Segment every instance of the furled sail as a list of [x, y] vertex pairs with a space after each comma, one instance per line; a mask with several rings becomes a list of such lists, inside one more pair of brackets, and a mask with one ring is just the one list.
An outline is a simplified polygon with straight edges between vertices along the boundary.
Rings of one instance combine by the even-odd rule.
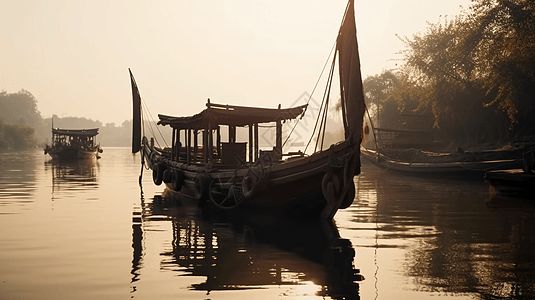
[[[339, 172], [332, 170], [332, 176], [328, 172], [322, 182], [322, 190], [325, 198], [328, 204], [324, 209], [322, 213], [322, 219], [331, 220], [338, 209], [348, 207], [354, 201], [355, 195], [355, 188], [353, 180], [354, 175], [360, 174], [360, 144], [362, 137], [362, 130], [364, 111], [365, 107], [359, 57], [354, 10], [354, 0], [349, 0], [343, 21], [337, 39], [336, 49], [338, 53], [342, 117], [345, 133], [345, 140], [354, 151], [347, 159], [343, 171]], [[334, 188], [337, 186], [341, 187], [338, 189]]]
[[338, 35], [336, 48], [339, 56], [339, 68], [340, 84], [342, 115], [345, 132], [345, 138], [353, 144], [359, 143], [362, 136], [362, 126], [365, 107], [364, 100], [361, 72], [356, 29], [354, 9], [354, 1], [350, 0], [347, 7], [343, 22]]
[[133, 75], [130, 69], [129, 70], [131, 81], [132, 92], [133, 102], [133, 117], [132, 148], [132, 153], [137, 153], [141, 148], [141, 97], [136, 83]]

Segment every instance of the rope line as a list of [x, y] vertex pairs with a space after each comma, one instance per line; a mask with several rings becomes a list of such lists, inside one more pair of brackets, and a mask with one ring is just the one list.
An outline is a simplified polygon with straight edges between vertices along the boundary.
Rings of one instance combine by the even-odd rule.
[[282, 146], [284, 147], [291, 136], [300, 120], [302, 119], [308, 108], [309, 103], [312, 98], [313, 94], [314, 94], [316, 89], [328, 63], [336, 46], [336, 40], [332, 47], [325, 63], [313, 89], [311, 94], [310, 94], [308, 99], [306, 103], [307, 105], [301, 117], [302, 118], [297, 119], [292, 129], [288, 135]]
[[[340, 29], [337, 36], [337, 37], [333, 45], [318, 79], [311, 94], [307, 102], [307, 106], [301, 118], [302, 119], [308, 108], [308, 105], [312, 97], [323, 74], [333, 52], [336, 48], [338, 37], [340, 34]], [[348, 2], [339, 28], [341, 29], [344, 22], [348, 13], [351, 2]], [[284, 147], [295, 129], [300, 120], [299, 118], [284, 142], [282, 147]], [[315, 128], [303, 152], [307, 152], [306, 151], [313, 137], [315, 132], [316, 127]], [[332, 81], [332, 76], [329, 77], [328, 84], [329, 94], [330, 92], [330, 88]], [[336, 51], [335, 56], [332, 65], [333, 70], [336, 58]], [[323, 105], [323, 100], [320, 108], [320, 112]], [[319, 114], [316, 122], [316, 126], [319, 119]], [[318, 138], [319, 140], [319, 135]], [[323, 140], [322, 143], [323, 145]]]
[[[156, 123], [153, 118], [152, 115], [145, 102], [142, 99], [142, 104], [147, 112], [148, 112], [150, 119], [148, 123], [149, 129], [150, 132], [155, 139], [156, 143], [157, 143], [158, 147], [162, 148], [157, 138], [157, 136], [154, 129], [153, 128], [153, 124], [151, 123]], [[168, 145], [163, 135], [158, 126], [154, 126], [158, 132], [163, 141], [163, 142], [165, 145], [165, 147], [168, 147]], [[144, 132], [145, 123], [146, 122], [142, 122], [143, 130]]]
[[[326, 100], [326, 98], [328, 103], [328, 93], [330, 93], [330, 87], [332, 83], [332, 78], [334, 73], [334, 69], [336, 58], [336, 52], [335, 54], [332, 61], [330, 70], [328, 78], [328, 84], [325, 90], [324, 94], [320, 108], [319, 112], [320, 114], [323, 110], [322, 122], [321, 124], [323, 123], [323, 118], [325, 117], [325, 113], [326, 109], [324, 106]], [[313, 131], [309, 140], [303, 152], [306, 152], [314, 136], [319, 122], [320, 116], [318, 115]], [[315, 147], [314, 152], [316, 152], [317, 148], [317, 142]], [[320, 131], [321, 129], [321, 125], [320, 126]]]

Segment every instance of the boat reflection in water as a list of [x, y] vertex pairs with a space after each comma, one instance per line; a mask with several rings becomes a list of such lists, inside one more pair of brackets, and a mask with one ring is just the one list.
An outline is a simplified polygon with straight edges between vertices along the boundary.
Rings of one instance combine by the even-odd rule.
[[45, 171], [51, 170], [52, 174], [52, 194], [62, 191], [77, 190], [81, 190], [97, 188], [98, 186], [97, 174], [99, 170], [99, 166], [98, 161], [89, 159], [83, 160], [72, 160], [68, 161], [54, 160], [45, 161]]
[[191, 200], [184, 197], [167, 197], [164, 192], [164, 196], [155, 196], [152, 202], [144, 204], [142, 199], [142, 212], [133, 217], [133, 250], [132, 283], [138, 281], [142, 272], [142, 261], [146, 245], [142, 245], [143, 241], [143, 222], [171, 221], [173, 230], [172, 246], [162, 253], [161, 270], [182, 272], [186, 275], [206, 277], [206, 282], [191, 285], [188, 289], [206, 291], [255, 289], [275, 286], [296, 285], [310, 282], [317, 286], [316, 296], [329, 297], [336, 299], [359, 299], [359, 286], [357, 282], [364, 279], [353, 265], [355, 252], [350, 241], [339, 236], [338, 230], [332, 222], [304, 222], [293, 219], [277, 219], [243, 210], [239, 211], [233, 210], [224, 213], [197, 206], [186, 202]]

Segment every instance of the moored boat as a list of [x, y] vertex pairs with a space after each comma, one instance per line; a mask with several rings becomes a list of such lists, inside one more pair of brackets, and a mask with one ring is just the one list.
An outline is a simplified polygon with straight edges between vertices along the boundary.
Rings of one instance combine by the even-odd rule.
[[[432, 129], [432, 117], [424, 115], [412, 114], [390, 114], [388, 118], [379, 119], [377, 106], [374, 111], [367, 113], [364, 139], [361, 150], [361, 154], [364, 159], [378, 166], [389, 170], [403, 172], [408, 174], [443, 175], [458, 175], [481, 178], [486, 171], [518, 168], [522, 167], [522, 154], [527, 151], [535, 150], [535, 142], [532, 137], [525, 137], [519, 140], [514, 140], [507, 143], [503, 141], [496, 141], [484, 144], [478, 144], [473, 142], [459, 146], [454, 146], [458, 141], [451, 139], [444, 139], [444, 135]], [[384, 127], [379, 128], [373, 123], [382, 121]]]
[[46, 145], [44, 149], [44, 155], [48, 154], [55, 159], [89, 159], [100, 158], [99, 155], [102, 151], [100, 144], [96, 143], [96, 135], [98, 135], [98, 128], [94, 129], [66, 129], [52, 128], [52, 141], [51, 145]]
[[361, 152], [363, 158], [381, 167], [391, 170], [409, 173], [420, 174], [455, 174], [462, 173], [470, 175], [481, 176], [487, 171], [514, 168], [522, 166], [522, 160], [517, 158], [515, 153], [508, 153], [497, 151], [463, 152], [436, 152], [417, 149], [377, 150], [362, 147]]
[[[231, 209], [242, 205], [276, 214], [291, 215], [301, 218], [331, 220], [338, 209], [348, 208], [355, 198], [354, 176], [360, 174], [360, 147], [364, 109], [364, 102], [354, 14], [354, 2], [349, 0], [340, 29], [325, 94], [317, 121], [317, 143], [313, 153], [283, 151], [282, 123], [289, 120], [299, 120], [306, 111], [307, 104], [289, 108], [266, 108], [216, 104], [208, 101], [204, 110], [192, 116], [178, 117], [159, 115], [159, 125], [170, 126], [173, 132], [171, 146], [162, 148], [155, 145], [154, 140], [141, 136], [141, 98], [133, 76], [130, 71], [134, 104], [133, 137], [132, 152], [136, 153], [141, 150], [143, 159], [152, 170], [154, 184], [159, 185], [164, 183], [168, 189], [193, 197], [201, 204], [209, 201], [218, 208]], [[329, 94], [337, 57], [339, 69], [342, 119], [345, 131], [345, 140], [324, 150], [322, 141], [329, 104]], [[276, 130], [274, 146], [269, 149], [260, 149], [259, 136], [259, 126], [271, 124]], [[248, 139], [238, 141], [236, 133], [238, 129], [248, 131]], [[223, 132], [227, 133], [225, 142]]]
[[535, 198], [535, 159], [532, 151], [524, 153], [523, 158], [523, 168], [521, 169], [493, 170], [485, 173], [485, 181], [489, 183], [493, 188], [502, 194], [507, 195], [518, 196], [530, 198]]

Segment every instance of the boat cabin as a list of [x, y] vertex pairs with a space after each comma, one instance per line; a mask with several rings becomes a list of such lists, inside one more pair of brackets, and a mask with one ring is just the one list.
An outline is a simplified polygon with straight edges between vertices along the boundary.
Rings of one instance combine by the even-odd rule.
[[98, 135], [98, 128], [94, 129], [83, 129], [79, 130], [63, 129], [54, 128], [52, 131], [52, 148], [56, 149], [61, 148], [66, 148], [71, 147], [75, 148], [89, 151], [95, 149], [95, 136]]
[[[262, 158], [274, 162], [282, 159], [282, 123], [287, 120], [295, 119], [304, 113], [307, 105], [303, 105], [293, 108], [281, 109], [280, 105], [275, 109], [226, 105], [212, 103], [208, 100], [206, 109], [195, 115], [184, 117], [176, 117], [159, 114], [160, 120], [158, 124], [163, 126], [168, 125], [173, 129], [171, 151], [170, 156], [173, 161], [189, 164], [217, 164], [221, 167], [236, 167], [255, 162]], [[261, 124], [275, 126], [275, 142], [271, 150], [260, 150], [259, 135], [259, 128]], [[237, 141], [237, 128], [248, 128], [248, 141]], [[226, 141], [222, 141], [222, 136], [227, 137]], [[222, 131], [227, 130], [227, 135]]]

